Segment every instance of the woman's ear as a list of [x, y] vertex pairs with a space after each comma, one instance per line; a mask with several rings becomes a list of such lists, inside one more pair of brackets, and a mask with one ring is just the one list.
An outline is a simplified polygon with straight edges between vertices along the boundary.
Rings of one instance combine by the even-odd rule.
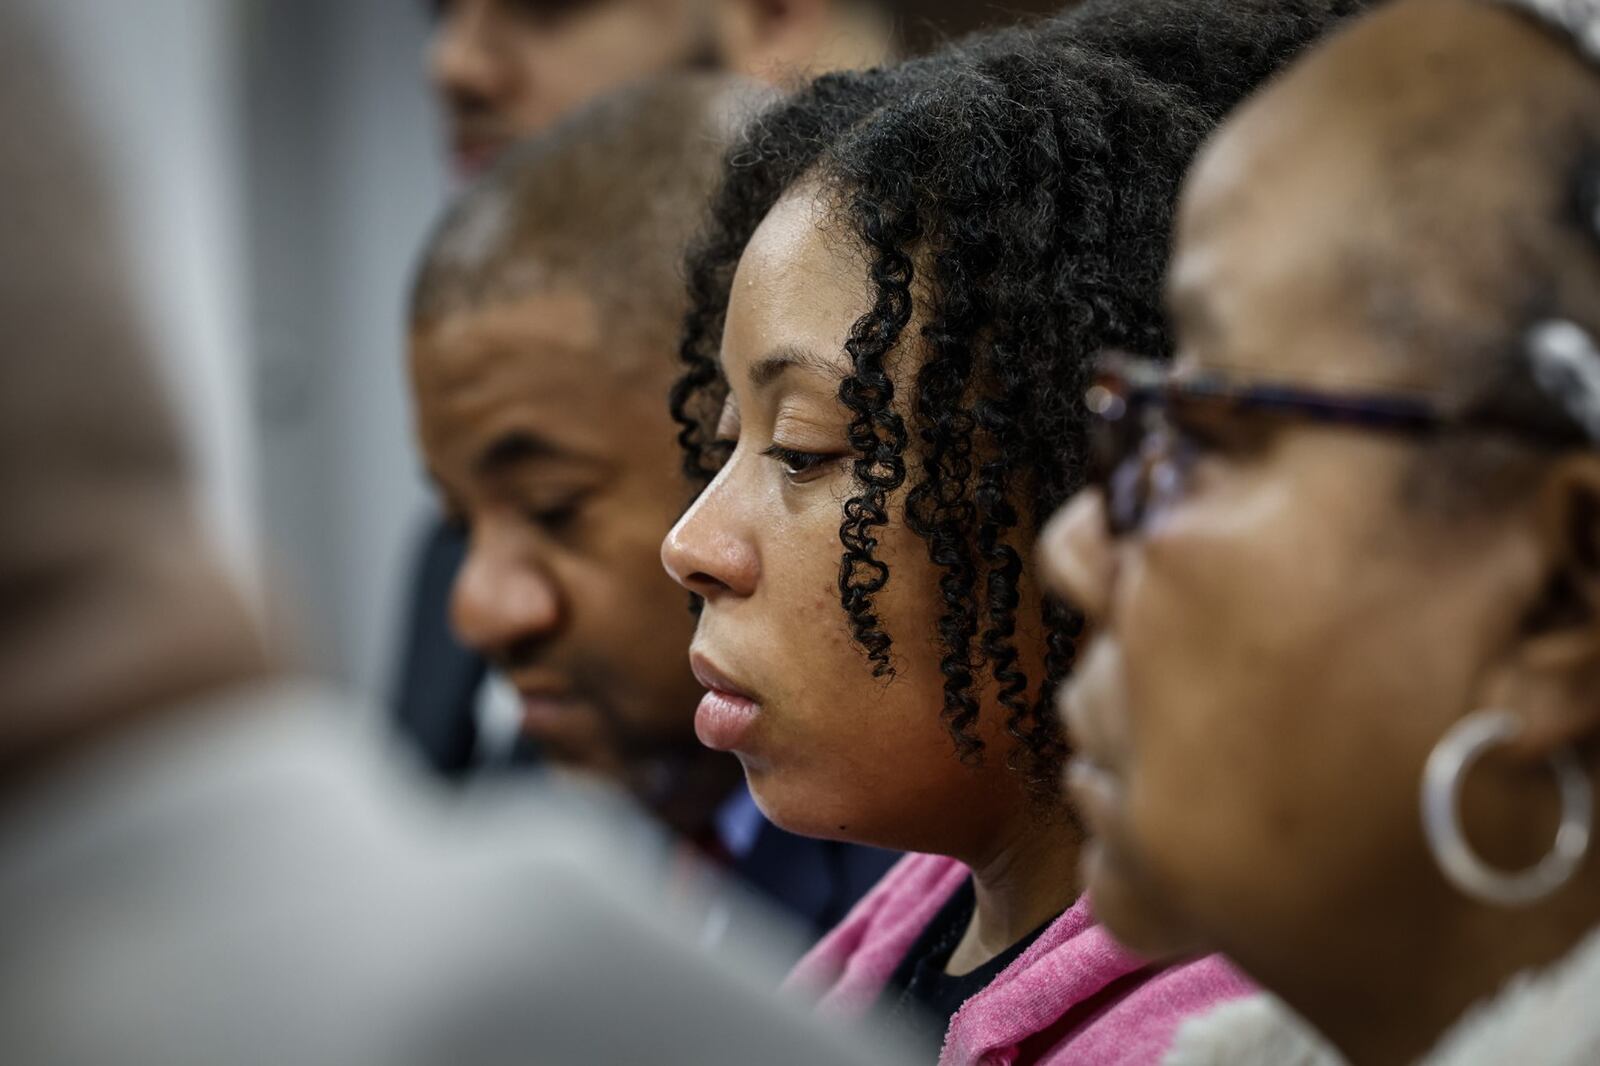
[[1524, 719], [1524, 729], [1511, 751], [1529, 758], [1542, 758], [1564, 746], [1600, 739], [1600, 456], [1584, 455], [1561, 459], [1546, 476], [1533, 507], [1544, 570], [1542, 590], [1529, 606], [1509, 653], [1484, 678], [1481, 706], [1509, 709]]

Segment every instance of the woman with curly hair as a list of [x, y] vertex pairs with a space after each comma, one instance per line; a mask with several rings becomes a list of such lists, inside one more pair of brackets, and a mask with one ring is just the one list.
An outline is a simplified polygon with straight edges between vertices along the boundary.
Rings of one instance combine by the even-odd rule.
[[798, 968], [792, 980], [844, 1015], [878, 1007], [931, 1020], [946, 1037], [943, 1061], [1148, 1062], [1160, 1057], [1183, 1014], [1245, 990], [1244, 982], [1216, 959], [1153, 968], [1122, 952], [1092, 918], [1075, 873], [1084, 836], [1056, 786], [1066, 749], [1049, 708], [1053, 690], [1071, 668], [1080, 620], [1043, 597], [1026, 554], [1042, 520], [1084, 481], [1082, 391], [1095, 352], [1106, 345], [1165, 351], [1160, 294], [1176, 188], [1199, 143], [1231, 105], [1355, 3], [1317, 0], [1090, 2], [1032, 32], [1009, 32], [892, 70], [824, 77], [755, 121], [732, 151], [708, 230], [690, 256], [691, 306], [673, 407], [698, 498], [663, 544], [664, 563], [702, 608], [691, 660], [708, 693], [696, 717], [702, 742], [738, 754], [762, 811], [787, 830], [918, 852], [902, 862]]

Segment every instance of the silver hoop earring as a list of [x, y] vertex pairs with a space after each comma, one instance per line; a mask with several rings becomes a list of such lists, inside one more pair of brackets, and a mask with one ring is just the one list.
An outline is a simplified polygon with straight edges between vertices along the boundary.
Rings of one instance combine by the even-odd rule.
[[1562, 813], [1553, 848], [1538, 865], [1520, 872], [1506, 872], [1487, 865], [1474, 851], [1465, 836], [1459, 817], [1460, 794], [1467, 772], [1488, 749], [1514, 739], [1522, 730], [1522, 720], [1510, 711], [1486, 710], [1469, 715], [1450, 730], [1431, 752], [1424, 771], [1421, 800], [1422, 824], [1434, 858], [1446, 878], [1465, 895], [1489, 904], [1509, 907], [1529, 905], [1548, 897], [1567, 883], [1580, 867], [1589, 849], [1594, 808], [1591, 784], [1571, 746], [1563, 748], [1549, 756], [1561, 795]]

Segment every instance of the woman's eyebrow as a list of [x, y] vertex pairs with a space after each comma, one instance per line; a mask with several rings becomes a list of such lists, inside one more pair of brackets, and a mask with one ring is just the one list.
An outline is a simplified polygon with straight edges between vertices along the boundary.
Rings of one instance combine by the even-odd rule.
[[761, 390], [773, 384], [789, 369], [795, 368], [835, 378], [842, 377], [841, 368], [833, 361], [799, 345], [783, 345], [774, 349], [767, 355], [753, 364], [747, 373], [752, 389]]
[[1175, 328], [1183, 345], [1203, 344], [1209, 345], [1215, 342], [1220, 331], [1214, 307], [1204, 291], [1196, 284], [1179, 279], [1169, 283], [1165, 298], [1169, 320]]

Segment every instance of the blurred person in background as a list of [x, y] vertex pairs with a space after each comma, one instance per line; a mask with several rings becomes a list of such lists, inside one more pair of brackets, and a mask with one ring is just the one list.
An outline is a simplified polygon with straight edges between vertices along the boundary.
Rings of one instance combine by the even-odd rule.
[[1049, 699], [1073, 665], [1078, 618], [1046, 604], [1026, 552], [1044, 519], [1082, 485], [1087, 416], [1073, 390], [1102, 344], [1167, 345], [1159, 298], [1179, 182], [1215, 119], [1355, 4], [1321, 0], [1197, 3], [1192, 0], [1091, 0], [1035, 32], [1002, 32], [890, 70], [831, 75], [758, 117], [731, 152], [709, 226], [691, 254], [686, 370], [672, 396], [698, 497], [662, 546], [665, 568], [703, 602], [692, 657], [706, 693], [696, 723], [707, 746], [737, 753], [762, 812], [790, 831], [913, 851], [797, 967], [790, 982], [834, 1018], [883, 1008], [942, 1038], [944, 1066], [998, 1062], [1150, 1064], [1163, 1055], [1181, 1018], [1249, 989], [1245, 980], [1215, 957], [1154, 966], [1121, 950], [1096, 920], [1075, 873], [1083, 833], [1057, 785], [1066, 750]]
[[1593, 833], [1600, 762], [1600, 4], [1400, 0], [1359, 23], [1295, 68], [1232, 119], [1199, 160], [1186, 188], [1169, 288], [1181, 359], [1168, 371], [1128, 358], [1111, 361], [1090, 398], [1103, 421], [1101, 481], [1053, 522], [1041, 546], [1054, 586], [1102, 627], [1061, 700], [1077, 752], [1069, 781], [1094, 836], [1083, 867], [1098, 913], [1131, 946], [1158, 956], [1221, 949], [1281, 999], [1239, 1003], [1198, 1021], [1182, 1035], [1172, 1063], [1319, 1063], [1579, 1066], [1600, 1062], [1600, 856]]
[[[946, 37], [1059, 9], [1063, 0], [938, 0], [488, 0], [434, 0], [435, 31], [427, 66], [447, 123], [451, 157], [459, 176], [470, 179], [518, 139], [541, 132], [574, 108], [631, 82], [672, 70], [732, 70], [782, 84], [832, 68], [869, 65], [927, 48]], [[481, 657], [459, 643], [447, 623], [446, 603], [467, 546], [459, 530], [439, 521], [426, 533], [413, 577], [394, 698], [399, 726], [441, 776], [459, 779], [488, 761], [536, 761], [538, 748], [527, 735], [500, 736], [495, 726], [509, 700]]]
[[549, 764], [619, 783], [666, 825], [796, 916], [815, 937], [835, 923], [894, 860], [888, 852], [794, 836], [768, 824], [747, 795], [736, 759], [697, 744], [693, 724], [700, 691], [686, 659], [694, 624], [683, 593], [659, 568], [659, 542], [681, 512], [686, 497], [665, 398], [678, 367], [674, 354], [686, 299], [678, 262], [710, 191], [736, 119], [752, 105], [751, 87], [722, 74], [679, 74], [643, 83], [583, 108], [549, 132], [518, 145], [453, 203], [427, 242], [415, 283], [410, 316], [410, 364], [421, 449], [452, 523], [467, 532], [468, 551], [452, 588], [451, 615], [456, 634], [517, 689], [523, 733], [538, 742]]
[[849, 1045], [750, 991], [761, 971], [724, 960], [713, 967], [684, 941], [619, 845], [619, 826], [542, 797], [530, 812], [508, 795], [495, 817], [453, 818], [349, 731], [361, 714], [316, 684], [276, 671], [192, 515], [185, 447], [160, 394], [99, 178], [32, 29], [9, 7], [0, 14], [0, 206], [8, 241], [0, 255], [0, 489], [8, 504], [0, 535], [0, 1059], [30, 1066], [204, 1066], [288, 1062], [301, 1066], [397, 1066], [601, 1062], [851, 1064], [901, 1062], [894, 1048]]
[[873, 66], [925, 50], [937, 41], [1066, 7], [1066, 0], [997, 3], [980, 0], [628, 0], [432, 0], [437, 27], [428, 58], [429, 71], [450, 123], [451, 158], [462, 175], [477, 173], [517, 139], [543, 129], [583, 102], [640, 78], [675, 69], [716, 69], [781, 83], [833, 70]]

